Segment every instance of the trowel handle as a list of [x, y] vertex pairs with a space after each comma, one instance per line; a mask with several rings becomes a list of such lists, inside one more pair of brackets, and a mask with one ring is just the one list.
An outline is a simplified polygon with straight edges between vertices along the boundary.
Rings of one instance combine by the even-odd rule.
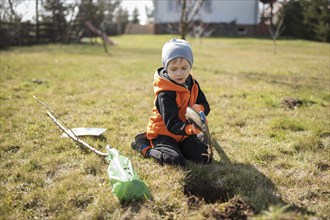
[[201, 111], [199, 112], [202, 123], [205, 124], [206, 122], [206, 117], [203, 111]]

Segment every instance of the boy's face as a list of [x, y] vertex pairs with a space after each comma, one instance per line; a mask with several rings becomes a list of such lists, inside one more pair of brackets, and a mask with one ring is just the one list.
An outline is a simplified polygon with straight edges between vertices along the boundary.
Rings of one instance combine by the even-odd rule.
[[170, 78], [174, 81], [179, 84], [184, 85], [190, 73], [190, 65], [188, 61], [184, 58], [175, 58], [169, 62], [167, 69], [167, 72]]

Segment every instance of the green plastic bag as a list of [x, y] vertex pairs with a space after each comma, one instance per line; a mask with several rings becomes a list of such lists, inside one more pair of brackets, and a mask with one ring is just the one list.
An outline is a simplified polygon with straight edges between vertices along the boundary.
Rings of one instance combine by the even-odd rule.
[[113, 149], [108, 149], [109, 155], [107, 159], [111, 162], [108, 167], [108, 174], [112, 187], [112, 193], [121, 201], [125, 201], [125, 202], [134, 200], [138, 200], [147, 199], [151, 198], [151, 194], [146, 184], [142, 181], [134, 170], [131, 162], [128, 158], [123, 156], [119, 154], [118, 150], [111, 148]]

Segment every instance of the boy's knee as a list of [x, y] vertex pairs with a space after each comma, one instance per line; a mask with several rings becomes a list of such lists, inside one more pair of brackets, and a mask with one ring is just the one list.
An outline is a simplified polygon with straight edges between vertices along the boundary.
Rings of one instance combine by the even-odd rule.
[[185, 166], [185, 160], [181, 155], [174, 153], [163, 152], [156, 149], [151, 149], [149, 155], [149, 156], [153, 158], [161, 164], [165, 163], [168, 164], [183, 166]]
[[174, 165], [178, 165], [184, 167], [185, 165], [185, 158], [178, 154], [173, 155], [172, 153], [171, 155], [164, 153], [162, 153], [163, 158], [163, 162], [166, 163]]

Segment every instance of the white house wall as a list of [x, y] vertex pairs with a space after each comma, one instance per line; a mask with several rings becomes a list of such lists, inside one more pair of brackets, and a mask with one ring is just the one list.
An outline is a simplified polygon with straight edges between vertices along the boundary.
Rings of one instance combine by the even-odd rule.
[[[194, 19], [199, 19], [207, 23], [228, 23], [236, 20], [236, 24], [248, 25], [252, 25], [257, 24], [258, 8], [258, 0], [211, 0], [211, 6], [208, 12], [204, 7]], [[155, 8], [155, 24], [166, 23], [173, 23], [179, 21], [181, 12], [180, 5], [178, 5], [176, 0], [154, 0]]]

